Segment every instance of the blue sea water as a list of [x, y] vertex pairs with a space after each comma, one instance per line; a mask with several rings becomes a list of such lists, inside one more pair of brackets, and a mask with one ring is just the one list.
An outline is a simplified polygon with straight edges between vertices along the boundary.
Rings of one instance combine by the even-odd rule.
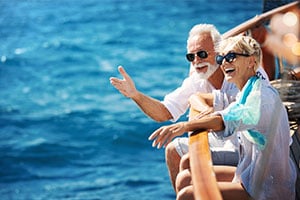
[[198, 23], [213, 23], [222, 33], [262, 12], [262, 2], [258, 0], [151, 0], [147, 1], [131, 0], [0, 0], [0, 179], [0, 199], [101, 199], [118, 200], [175, 199], [164, 160], [164, 150], [158, 150], [151, 147], [151, 142], [146, 140], [153, 130], [166, 123], [158, 123], [145, 116], [132, 101], [126, 98], [110, 85], [109, 77], [118, 76], [117, 65], [123, 65], [134, 80], [138, 89], [150, 96], [159, 99], [180, 85], [182, 80], [188, 75], [189, 65], [185, 59], [187, 34], [191, 27]]

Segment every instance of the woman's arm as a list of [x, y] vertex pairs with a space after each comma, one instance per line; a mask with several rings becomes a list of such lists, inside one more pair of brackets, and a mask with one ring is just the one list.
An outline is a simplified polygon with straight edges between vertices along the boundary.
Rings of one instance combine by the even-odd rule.
[[223, 120], [221, 115], [214, 115], [212, 116], [206, 116], [200, 119], [190, 121], [185, 123], [184, 127], [186, 132], [191, 131], [195, 131], [201, 129], [212, 130], [216, 131], [220, 131], [224, 129], [224, 125]]

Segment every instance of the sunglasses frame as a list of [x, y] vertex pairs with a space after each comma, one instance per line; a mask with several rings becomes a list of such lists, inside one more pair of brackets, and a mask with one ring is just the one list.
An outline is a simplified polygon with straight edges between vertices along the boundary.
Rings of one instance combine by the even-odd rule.
[[204, 59], [208, 57], [208, 52], [203, 50], [199, 51], [195, 53], [190, 53], [186, 54], [186, 58], [189, 62], [193, 62], [195, 60], [196, 56], [197, 56], [202, 59]]
[[247, 57], [251, 56], [248, 54], [238, 53], [234, 52], [230, 52], [225, 55], [224, 56], [218, 55], [215, 57], [215, 60], [217, 64], [222, 65], [223, 63], [224, 58], [226, 62], [231, 63], [232, 63], [237, 56], [242, 56]]

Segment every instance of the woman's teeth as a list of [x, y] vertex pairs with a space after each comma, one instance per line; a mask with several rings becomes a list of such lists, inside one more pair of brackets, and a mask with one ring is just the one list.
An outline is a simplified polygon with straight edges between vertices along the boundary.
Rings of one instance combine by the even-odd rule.
[[226, 70], [225, 68], [225, 73], [231, 73], [235, 71], [235, 69], [233, 68], [227, 68]]

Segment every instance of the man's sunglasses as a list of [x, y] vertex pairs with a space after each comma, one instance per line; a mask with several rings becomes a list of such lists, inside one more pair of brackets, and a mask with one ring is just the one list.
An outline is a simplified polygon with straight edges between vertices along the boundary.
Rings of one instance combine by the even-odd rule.
[[246, 54], [231, 52], [225, 55], [226, 56], [217, 55], [215, 59], [217, 64], [222, 65], [224, 58], [226, 61], [226, 62], [230, 63], [234, 62], [232, 61], [238, 56], [236, 55], [241, 56], [248, 57], [251, 55]]
[[202, 50], [203, 51], [198, 51], [198, 52], [194, 54], [195, 53], [190, 53], [186, 54], [186, 57], [189, 62], [193, 62], [195, 59], [196, 54], [199, 58], [204, 59], [208, 57], [208, 53], [207, 52]]

